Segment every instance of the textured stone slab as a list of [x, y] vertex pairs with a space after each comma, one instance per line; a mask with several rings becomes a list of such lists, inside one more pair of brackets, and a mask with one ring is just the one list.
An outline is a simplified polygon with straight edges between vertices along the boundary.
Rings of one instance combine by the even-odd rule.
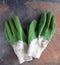
[[4, 30], [4, 26], [6, 19], [9, 19], [7, 18], [11, 17], [15, 15], [18, 15], [21, 20], [22, 25], [25, 31], [27, 31], [25, 29], [27, 24], [28, 25], [31, 21], [31, 20], [35, 18], [38, 22], [39, 18], [39, 17], [42, 11], [47, 11], [45, 12], [50, 11], [52, 11], [56, 17], [57, 25], [56, 31], [55, 35], [50, 43], [41, 56], [42, 57], [38, 60], [34, 59], [32, 62], [28, 62], [21, 64], [24, 65], [60, 65], [60, 0], [53, 0], [47, 1], [49, 0], [42, 0], [44, 1], [40, 0], [0, 0], [0, 65], [19, 65], [19, 63], [15, 54], [14, 53], [14, 52], [10, 46], [9, 46], [7, 41], [5, 37]]

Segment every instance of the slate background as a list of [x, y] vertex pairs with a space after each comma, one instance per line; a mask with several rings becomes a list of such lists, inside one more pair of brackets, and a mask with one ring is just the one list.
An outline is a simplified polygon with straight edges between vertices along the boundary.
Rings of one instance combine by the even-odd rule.
[[9, 17], [13, 17], [14, 15], [18, 15], [21, 21], [22, 25], [25, 31], [26, 25], [28, 25], [32, 20], [33, 19], [35, 18], [38, 22], [39, 18], [39, 17], [41, 13], [41, 12], [46, 11], [46, 12], [50, 11], [53, 12], [56, 17], [57, 25], [56, 31], [55, 35], [50, 43], [41, 56], [39, 60], [34, 59], [32, 62], [26, 62], [21, 65], [60, 65], [60, 0], [0, 0], [0, 65], [20, 65], [15, 54], [14, 53], [11, 47], [9, 46], [7, 41], [5, 37], [4, 30], [5, 22]]

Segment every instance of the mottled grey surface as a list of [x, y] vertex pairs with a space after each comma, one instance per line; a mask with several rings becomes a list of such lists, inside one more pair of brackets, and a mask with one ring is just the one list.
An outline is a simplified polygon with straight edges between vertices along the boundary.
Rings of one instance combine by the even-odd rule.
[[[28, 5], [26, 6], [25, 3], [31, 1], [31, 2], [41, 1], [41, 0], [0, 0], [0, 65], [19, 65], [19, 63], [16, 56], [14, 53], [13, 49], [9, 45], [5, 37], [5, 34], [4, 34], [4, 25], [5, 25], [5, 22], [9, 17], [13, 17], [14, 15], [18, 15], [21, 21], [22, 25], [24, 29], [25, 30], [27, 24], [28, 25], [31, 21], [34, 18], [37, 19], [37, 20], [40, 19], [38, 18], [40, 15], [41, 12], [40, 10], [34, 9], [30, 7]], [[36, 59], [34, 59], [32, 62], [26, 62], [21, 65], [37, 65], [34, 62], [36, 62]], [[51, 62], [51, 63], [43, 63], [43, 64], [41, 64], [41, 65], [57, 65], [57, 64]], [[60, 0], [51, 0], [52, 2], [60, 2]], [[43, 1], [49, 1], [49, 0], [43, 0]], [[31, 15], [29, 13], [31, 13]], [[40, 65], [40, 64], [39, 65]]]

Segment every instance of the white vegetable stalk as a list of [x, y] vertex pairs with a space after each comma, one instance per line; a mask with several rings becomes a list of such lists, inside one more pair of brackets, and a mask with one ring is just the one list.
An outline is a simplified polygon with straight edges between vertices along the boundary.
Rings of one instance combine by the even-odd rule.
[[45, 38], [41, 36], [39, 36], [39, 37], [31, 41], [30, 45], [29, 43], [28, 55], [33, 57], [36, 58], [40, 58], [41, 55], [44, 50], [47, 46], [49, 41]]
[[15, 44], [13, 46], [14, 51], [17, 56], [20, 63], [21, 64], [26, 61], [31, 61], [32, 59], [33, 58], [27, 55], [27, 51], [28, 47], [26, 43], [22, 41], [17, 41], [19, 42], [15, 42]]

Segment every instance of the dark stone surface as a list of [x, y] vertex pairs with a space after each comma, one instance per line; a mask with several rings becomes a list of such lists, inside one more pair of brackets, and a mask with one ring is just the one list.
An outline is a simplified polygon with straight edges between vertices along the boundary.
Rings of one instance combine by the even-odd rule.
[[[14, 15], [18, 15], [21, 21], [22, 25], [25, 31], [27, 25], [32, 21], [32, 19], [36, 18], [34, 19], [39, 20], [40, 13], [43, 11], [50, 11], [54, 12], [57, 17], [57, 21], [59, 22], [56, 23], [60, 25], [59, 21], [60, 15], [59, 12], [60, 14], [60, 3], [59, 5], [60, 1], [60, 0], [0, 0], [0, 65], [19, 65], [19, 63], [15, 54], [14, 53], [13, 49], [9, 46], [7, 40], [6, 40], [4, 32], [5, 22], [9, 17], [13, 17]], [[60, 65], [60, 63], [55, 63], [56, 59], [54, 59], [55, 56], [52, 57], [52, 55], [48, 55], [45, 57], [44, 55], [46, 54], [44, 54], [42, 58], [38, 60], [34, 59], [32, 62], [28, 62], [21, 64], [24, 65], [58, 65], [59, 64]], [[57, 44], [60, 39], [59, 40], [60, 37], [60, 33], [59, 35], [60, 31], [59, 32], [60, 28], [59, 30], [60, 27], [60, 26], [57, 28], [57, 33], [59, 34], [56, 34], [56, 36], [53, 40], [53, 44], [55, 40], [57, 41]], [[48, 49], [46, 53], [50, 54], [49, 53], [55, 54], [53, 53], [57, 53], [55, 50], [52, 50], [51, 49], [50, 53]], [[41, 4], [40, 1], [41, 1], [43, 5], [39, 5]], [[47, 48], [50, 49], [51, 45]], [[48, 5], [46, 6], [47, 3], [45, 2], [48, 2]], [[55, 8], [55, 4], [57, 7], [58, 8]], [[59, 48], [60, 49], [60, 47], [58, 47], [56, 44], [57, 47], [56, 48]], [[52, 45], [54, 48], [55, 49], [55, 48], [56, 47]], [[60, 56], [58, 56], [59, 58], [58, 57], [59, 61], [60, 59], [59, 60]], [[60, 53], [59, 52], [57, 49], [58, 53]], [[59, 39], [58, 41], [56, 39]], [[49, 5], [52, 4], [51, 6]], [[51, 61], [50, 59], [51, 56]], [[43, 59], [45, 58], [45, 60]], [[41, 62], [42, 60], [42, 64]], [[42, 7], [39, 7], [40, 6]]]

